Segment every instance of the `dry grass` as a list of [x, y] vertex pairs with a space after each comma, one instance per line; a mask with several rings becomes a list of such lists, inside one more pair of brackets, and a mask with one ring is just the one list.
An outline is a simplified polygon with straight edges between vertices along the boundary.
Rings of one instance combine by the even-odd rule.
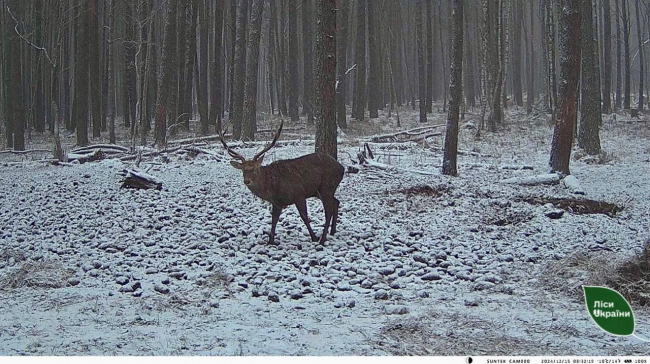
[[61, 288], [68, 285], [68, 279], [73, 276], [74, 271], [65, 267], [62, 263], [56, 262], [28, 262], [23, 264], [20, 268], [11, 272], [0, 278], [0, 290], [28, 288]]
[[[437, 313], [432, 313], [425, 316], [393, 321], [384, 327], [381, 331], [378, 339], [371, 344], [378, 349], [384, 350], [394, 355], [440, 356], [493, 355], [550, 355], [560, 353], [559, 349], [548, 347], [534, 340], [508, 335], [504, 325], [499, 325], [491, 320], [475, 316], [455, 313], [441, 315]], [[444, 329], [440, 324], [444, 322]]]
[[642, 252], [638, 255], [619, 265], [615, 272], [612, 273], [607, 283], [609, 287], [616, 290], [633, 303], [644, 307], [650, 303], [650, 239], [648, 239]]
[[582, 301], [584, 297], [582, 287], [583, 285], [594, 286], [605, 286], [611, 273], [615, 271], [616, 262], [612, 261], [610, 256], [603, 253], [588, 253], [581, 252], [569, 256], [563, 259], [550, 262], [541, 271], [539, 275], [539, 283], [547, 293], [557, 293], [577, 301]]

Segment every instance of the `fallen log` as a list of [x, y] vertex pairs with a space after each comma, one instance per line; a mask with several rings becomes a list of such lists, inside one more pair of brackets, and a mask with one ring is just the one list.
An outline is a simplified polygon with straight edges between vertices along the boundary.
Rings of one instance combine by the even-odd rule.
[[155, 177], [145, 172], [140, 171], [136, 170], [126, 169], [121, 172], [121, 175], [125, 177], [120, 188], [151, 189], [162, 190], [162, 182]]
[[549, 203], [558, 208], [577, 214], [604, 214], [608, 216], [613, 217], [619, 212], [624, 209], [616, 204], [588, 199], [570, 198], [540, 197], [524, 197], [513, 199], [517, 202], [524, 202], [535, 205], [545, 205]]
[[398, 143], [413, 142], [421, 141], [434, 136], [439, 136], [443, 134], [440, 132], [434, 131], [435, 129], [446, 126], [444, 124], [438, 124], [440, 125], [425, 126], [412, 129], [395, 133], [376, 136], [371, 138], [372, 143], [389, 143], [394, 142]]
[[104, 153], [100, 148], [92, 153], [84, 154], [72, 153], [72, 152], [67, 154], [68, 161], [71, 162], [76, 161], [81, 164], [88, 162], [98, 161], [104, 158]]
[[129, 153], [129, 148], [117, 145], [111, 144], [99, 144], [97, 145], [93, 145], [77, 148], [70, 151], [71, 153], [82, 154], [87, 152], [96, 150], [100, 149], [107, 153], [115, 153], [119, 152], [124, 153]]
[[506, 179], [501, 182], [509, 184], [516, 184], [526, 186], [531, 186], [549, 184], [555, 184], [559, 183], [561, 179], [561, 175], [554, 173], [547, 174], [543, 174], [534, 176], [520, 177], [515, 177]]

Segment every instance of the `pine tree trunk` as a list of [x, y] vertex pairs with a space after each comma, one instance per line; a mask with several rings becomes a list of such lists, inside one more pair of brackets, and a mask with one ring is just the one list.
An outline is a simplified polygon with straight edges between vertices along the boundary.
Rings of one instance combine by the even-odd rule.
[[380, 63], [377, 22], [377, 15], [378, 11], [377, 7], [378, 3], [377, 1], [369, 0], [367, 4], [368, 18], [368, 71], [368, 102], [369, 118], [378, 118], [379, 91], [380, 89]]
[[644, 80], [645, 76], [644, 67], [644, 62], [643, 33], [642, 29], [643, 25], [641, 21], [640, 10], [640, 0], [636, 0], [636, 9], [637, 31], [638, 47], [639, 69], [639, 81], [638, 104], [637, 108], [639, 112], [644, 110]]
[[592, 0], [581, 0], [582, 10], [582, 22], [581, 26], [582, 46], [581, 68], [582, 76], [581, 80], [582, 84], [580, 121], [578, 135], [578, 146], [583, 149], [589, 154], [594, 155], [600, 153], [599, 127], [602, 123], [600, 88], [598, 82], [598, 69], [595, 63], [597, 55], [597, 50], [595, 46], [597, 43], [596, 33], [593, 28]]
[[616, 35], [617, 53], [616, 76], [615, 106], [616, 111], [621, 108], [623, 103], [622, 92], [622, 49], [621, 38], [620, 15], [620, 4], [619, 0], [615, 0], [615, 13]]
[[313, 17], [312, 0], [302, 0], [302, 18], [303, 40], [303, 52], [304, 56], [303, 73], [304, 77], [303, 96], [303, 113], [306, 113], [307, 117], [307, 123], [312, 126], [314, 122], [314, 101], [315, 89], [313, 81], [314, 60], [313, 57]]
[[[88, 34], [89, 36], [88, 26], [89, 16], [85, 13], [89, 10], [87, 4], [84, 4], [84, 0], [79, 0], [77, 10], [78, 12], [75, 27], [75, 38], [76, 42], [75, 57], [76, 68], [74, 77], [75, 85], [74, 90], [73, 115], [76, 125], [76, 144], [79, 146], [85, 146], [89, 144], [88, 135], [88, 104], [89, 66], [89, 45]], [[16, 128], [16, 134], [19, 128]], [[15, 145], [16, 150], [19, 147]]]
[[246, 80], [244, 98], [243, 128], [242, 139], [247, 140], [255, 140], [255, 132], [257, 131], [256, 120], [257, 96], [258, 73], [260, 46], [262, 17], [264, 5], [264, 0], [253, 0], [249, 30], [247, 50]]
[[623, 34], [623, 54], [624, 70], [623, 109], [629, 110], [631, 106], [631, 74], [629, 34], [630, 29], [629, 18], [629, 11], [628, 0], [622, 0], [621, 6]]
[[177, 12], [179, 0], [171, 0], [168, 7], [164, 33], [161, 76], [159, 77], [156, 107], [155, 129], [156, 145], [163, 148], [166, 146], [166, 137], [168, 121], [168, 117], [174, 109], [175, 102], [173, 88], [169, 85], [176, 85], [177, 63], [177, 56], [176, 52], [177, 40]]
[[297, 10], [298, 3], [292, 0], [288, 2], [289, 10], [289, 49], [288, 53], [289, 63], [289, 83], [288, 87], [289, 105], [289, 115], [292, 121], [296, 122], [299, 121], [298, 101], [299, 87], [299, 81], [298, 54], [299, 50], [298, 41]]
[[[22, 75], [21, 40], [15, 30], [16, 25], [13, 26], [9, 25], [11, 43], [8, 48], [11, 52], [8, 56], [8, 60], [12, 63], [8, 66], [10, 75], [9, 92], [7, 97], [11, 99], [8, 109], [10, 117], [14, 120], [7, 124], [7, 147], [20, 151], [25, 150], [25, 140], [24, 135], [26, 120], [22, 95], [22, 89], [21, 85]], [[16, 19], [22, 19], [22, 5], [20, 0], [9, 0], [7, 5]], [[17, 26], [19, 32], [24, 32], [24, 28], [20, 25]]]
[[450, 99], [445, 139], [443, 160], [442, 165], [442, 173], [446, 175], [457, 176], [457, 170], [458, 129], [459, 120], [460, 106], [462, 102], [462, 74], [463, 52], [463, 0], [453, 0], [453, 11], [452, 15], [453, 27], [452, 31], [451, 78], [451, 82], [449, 88]]
[[355, 104], [356, 106], [352, 116], [361, 122], [364, 118], [366, 101], [366, 18], [366, 3], [373, 0], [357, 0], [357, 24], [356, 49], [355, 56], [357, 68], [357, 75], [354, 96], [356, 100]]
[[581, 23], [580, 0], [558, 0], [559, 17], [559, 47], [560, 69], [559, 92], [557, 102], [557, 111], [555, 117], [555, 125], [551, 149], [550, 162], [550, 167], [552, 171], [561, 173], [566, 175], [570, 174], [569, 164], [574, 131], [574, 124], [577, 113], [578, 82], [580, 71], [581, 39]]
[[209, 109], [208, 82], [209, 78], [208, 67], [208, 56], [209, 52], [208, 47], [209, 41], [208, 43], [209, 25], [211, 20], [210, 16], [209, 5], [213, 0], [200, 0], [199, 9], [199, 43], [198, 76], [197, 80], [198, 84], [197, 95], [198, 99], [201, 124], [201, 131], [203, 135], [208, 135], [210, 123], [209, 120]]
[[435, 41], [434, 40], [434, 36], [432, 14], [432, 4], [433, 0], [426, 0], [426, 16], [427, 40], [426, 44], [427, 48], [426, 55], [427, 61], [426, 74], [427, 72], [426, 83], [426, 112], [431, 114], [432, 110], [434, 80], [434, 55], [433, 50]]
[[349, 25], [348, 21], [349, 5], [349, 1], [345, 0], [339, 0], [339, 8], [338, 15], [340, 15], [337, 21], [339, 25], [337, 35], [337, 57], [338, 77], [337, 75], [338, 86], [336, 90], [337, 118], [337, 124], [342, 129], [347, 129], [346, 112], [346, 91], [350, 75], [345, 75], [347, 68], [347, 49], [348, 29]]
[[514, 0], [513, 9], [513, 41], [512, 50], [513, 54], [512, 65], [512, 71], [513, 93], [514, 101], [517, 106], [523, 106], [523, 95], [521, 79], [522, 78], [521, 67], [521, 35], [523, 11], [523, 0]]
[[417, 57], [418, 71], [418, 82], [419, 114], [419, 123], [427, 123], [426, 109], [427, 89], [426, 80], [427, 80], [426, 73], [426, 62], [424, 56], [424, 44], [423, 35], [424, 31], [423, 27], [422, 10], [422, 0], [418, 0], [416, 3], [416, 37], [415, 37]]
[[248, 13], [248, 0], [238, 0], [237, 6], [236, 32], [234, 62], [233, 95], [232, 109], [230, 118], [233, 124], [233, 137], [240, 140], [243, 120], [243, 113], [244, 93], [246, 73], [246, 48]]
[[215, 35], [213, 49], [213, 55], [214, 61], [211, 67], [210, 99], [209, 124], [217, 127], [217, 131], [221, 129], [221, 120], [223, 100], [223, 93], [222, 58], [223, 32], [222, 34], [225, 7], [226, 5], [225, 0], [217, 0], [215, 4], [214, 29]]
[[612, 113], [611, 94], [611, 89], [612, 77], [611, 73], [612, 69], [611, 30], [611, 17], [610, 0], [602, 0], [603, 12], [603, 56], [604, 56], [602, 73], [603, 77], [602, 81], [603, 113], [608, 114]]
[[316, 94], [318, 109], [316, 119], [317, 127], [315, 145], [315, 151], [328, 154], [337, 160], [337, 138], [336, 107], [335, 103], [336, 97], [335, 85], [336, 77], [336, 0], [321, 0], [318, 2], [317, 17], [317, 71]]

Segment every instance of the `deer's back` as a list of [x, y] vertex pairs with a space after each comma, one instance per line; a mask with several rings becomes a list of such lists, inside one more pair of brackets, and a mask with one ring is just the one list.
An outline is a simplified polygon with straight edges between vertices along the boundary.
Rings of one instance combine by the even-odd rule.
[[267, 182], [268, 194], [273, 197], [271, 202], [281, 205], [289, 205], [302, 198], [318, 197], [320, 195], [333, 195], [344, 175], [344, 167], [328, 154], [320, 153], [313, 153], [293, 159], [276, 161], [263, 168], [268, 179]]

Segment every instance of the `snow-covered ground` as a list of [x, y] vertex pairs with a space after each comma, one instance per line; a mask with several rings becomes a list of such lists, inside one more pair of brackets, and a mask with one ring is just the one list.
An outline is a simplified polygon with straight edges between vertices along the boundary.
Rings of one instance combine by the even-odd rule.
[[[580, 285], [603, 282], [608, 271], [641, 251], [650, 237], [650, 131], [647, 123], [630, 124], [606, 118], [601, 141], [608, 154], [601, 164], [572, 158], [572, 171], [589, 198], [615, 203], [625, 208], [615, 216], [565, 214], [557, 220], [545, 216], [557, 207], [518, 202], [517, 197], [536, 196], [570, 197], [571, 193], [561, 185], [527, 187], [500, 182], [511, 177], [546, 173], [552, 129], [543, 116], [529, 119], [519, 111], [509, 111], [509, 128], [495, 134], [483, 132], [481, 141], [473, 141], [473, 130], [461, 128], [461, 150], [474, 152], [459, 156], [459, 178], [440, 175], [442, 137], [425, 144], [371, 145], [379, 161], [399, 168], [384, 170], [369, 168], [345, 176], [336, 195], [341, 202], [338, 232], [323, 245], [312, 242], [294, 206], [283, 211], [273, 247], [266, 244], [270, 223], [270, 206], [252, 195], [242, 183], [241, 172], [231, 167], [226, 156], [173, 154], [144, 160], [140, 167], [163, 182], [163, 191], [121, 189], [120, 171], [133, 165], [111, 160], [66, 167], [34, 162], [10, 163], [24, 157], [2, 155], [0, 168], [0, 355], [135, 355], [357, 355], [570, 354], [575, 355], [650, 354], [648, 346], [637, 339], [607, 335], [592, 322], [585, 308]], [[341, 139], [339, 161], [349, 166], [362, 147], [358, 134], [395, 132], [395, 118], [350, 125], [354, 129]], [[295, 157], [311, 152], [314, 146], [304, 142], [272, 149], [265, 161]], [[650, 311], [633, 303], [638, 336], [650, 337]], [[319, 200], [307, 204], [316, 234], [321, 235], [324, 216]], [[415, 116], [402, 110], [402, 123], [413, 127]], [[239, 148], [240, 153], [251, 157], [258, 148]], [[503, 169], [513, 165], [533, 166], [533, 170]], [[223, 155], [220, 144], [203, 147]], [[411, 171], [434, 172], [429, 176]]]

